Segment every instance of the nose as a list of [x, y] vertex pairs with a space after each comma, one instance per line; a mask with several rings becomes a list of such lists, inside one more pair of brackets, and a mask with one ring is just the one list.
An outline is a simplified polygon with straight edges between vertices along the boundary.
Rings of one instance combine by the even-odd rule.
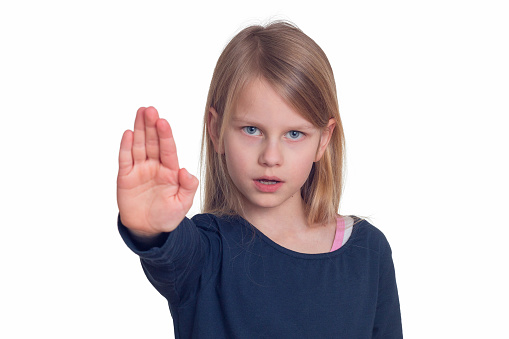
[[269, 167], [278, 166], [283, 163], [283, 154], [281, 149], [281, 145], [275, 140], [267, 140], [263, 145], [263, 147], [260, 153], [259, 160], [260, 165]]

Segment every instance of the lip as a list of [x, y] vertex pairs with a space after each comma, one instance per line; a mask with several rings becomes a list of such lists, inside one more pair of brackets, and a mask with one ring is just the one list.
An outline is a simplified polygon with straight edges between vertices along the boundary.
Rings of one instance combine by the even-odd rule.
[[[265, 176], [263, 177], [257, 178], [253, 180], [254, 183], [257, 189], [262, 192], [267, 193], [271, 193], [275, 192], [283, 185], [284, 181], [277, 177], [271, 176]], [[264, 183], [260, 182], [262, 181], [277, 182], [275, 183], [270, 183], [272, 184]]]
[[270, 181], [275, 181], [282, 182], [284, 181], [279, 178], [275, 176], [263, 176], [261, 177], [253, 179], [257, 181], [261, 180]]

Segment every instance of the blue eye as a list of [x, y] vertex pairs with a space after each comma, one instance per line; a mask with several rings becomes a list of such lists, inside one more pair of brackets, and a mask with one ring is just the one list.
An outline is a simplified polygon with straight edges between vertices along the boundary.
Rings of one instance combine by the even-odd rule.
[[303, 133], [298, 131], [293, 130], [291, 131], [290, 131], [286, 134], [288, 138], [293, 140], [297, 140], [303, 137], [304, 134]]
[[258, 128], [257, 128], [253, 126], [247, 126], [242, 128], [245, 133], [249, 135], [259, 135], [261, 134]]

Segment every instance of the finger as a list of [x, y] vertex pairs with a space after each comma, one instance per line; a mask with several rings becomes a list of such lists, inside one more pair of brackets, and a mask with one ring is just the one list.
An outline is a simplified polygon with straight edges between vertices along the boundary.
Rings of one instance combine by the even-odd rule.
[[132, 149], [133, 141], [133, 131], [127, 130], [123, 134], [120, 146], [119, 157], [119, 176], [128, 174], [131, 170], [133, 165]]
[[178, 177], [180, 186], [177, 194], [178, 198], [181, 202], [186, 208], [190, 208], [192, 205], [193, 199], [198, 187], [199, 182], [197, 178], [192, 175], [184, 168], [180, 169]]
[[156, 123], [159, 118], [157, 110], [153, 107], [146, 108], [144, 113], [145, 129], [145, 140], [146, 152], [147, 158], [159, 160], [159, 140], [157, 131], [156, 127]]
[[166, 167], [172, 170], [179, 171], [179, 166], [177, 154], [176, 147], [171, 128], [168, 122], [164, 119], [159, 119], [157, 123], [157, 130], [159, 138], [160, 158], [161, 163]]
[[133, 158], [135, 163], [138, 162], [145, 161], [146, 159], [145, 133], [145, 129], [144, 114], [145, 108], [142, 107], [138, 109], [135, 121], [134, 128], [134, 139], [132, 151]]

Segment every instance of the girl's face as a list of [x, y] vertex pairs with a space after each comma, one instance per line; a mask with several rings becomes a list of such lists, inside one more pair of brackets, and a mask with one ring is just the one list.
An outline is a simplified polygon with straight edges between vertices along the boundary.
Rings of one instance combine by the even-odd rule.
[[[238, 99], [230, 121], [226, 122], [223, 147], [215, 148], [225, 155], [228, 172], [232, 180], [243, 196], [245, 214], [260, 213], [263, 209], [284, 208], [286, 213], [297, 213], [303, 209], [300, 190], [307, 179], [314, 162], [319, 160], [325, 151], [335, 124], [333, 119], [329, 120], [329, 125], [323, 130], [315, 126], [300, 115], [281, 98], [265, 80], [257, 79], [248, 84]], [[211, 108], [211, 123], [215, 124], [217, 113]]]

